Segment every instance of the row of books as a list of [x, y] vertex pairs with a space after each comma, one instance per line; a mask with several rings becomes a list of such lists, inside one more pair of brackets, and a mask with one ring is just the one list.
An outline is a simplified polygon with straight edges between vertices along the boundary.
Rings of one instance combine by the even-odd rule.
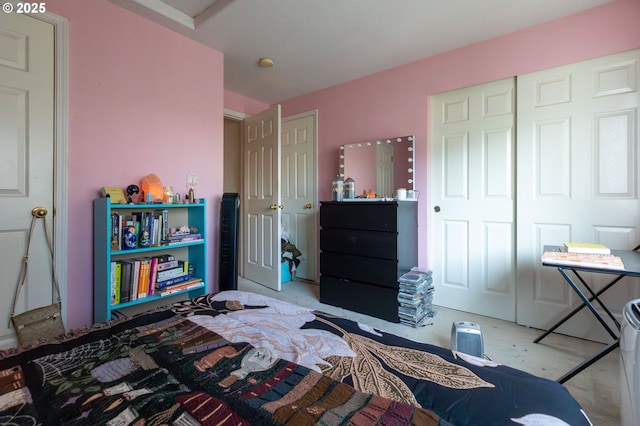
[[147, 297], [151, 295], [167, 296], [176, 292], [196, 287], [202, 284], [202, 280], [194, 277], [195, 267], [187, 261], [176, 260], [173, 255], [165, 254], [152, 257], [143, 257], [111, 261], [110, 281], [111, 291], [111, 304], [114, 305]]
[[140, 247], [158, 246], [169, 236], [169, 217], [168, 209], [157, 209], [152, 212], [150, 211], [133, 212], [124, 215], [116, 211], [111, 212], [111, 250], [115, 251], [139, 248]]
[[112, 212], [111, 217], [111, 250], [116, 251], [165, 245], [171, 245], [182, 244], [187, 242], [202, 241], [202, 234], [195, 232], [172, 232], [169, 226], [169, 209], [157, 209], [152, 212], [150, 211], [133, 212], [130, 214], [123, 215], [116, 211]]
[[416, 328], [422, 325], [425, 319], [435, 315], [432, 305], [434, 289], [433, 282], [432, 271], [421, 269], [414, 267], [399, 278], [399, 290], [397, 299], [399, 304], [398, 309], [398, 315], [401, 323]]

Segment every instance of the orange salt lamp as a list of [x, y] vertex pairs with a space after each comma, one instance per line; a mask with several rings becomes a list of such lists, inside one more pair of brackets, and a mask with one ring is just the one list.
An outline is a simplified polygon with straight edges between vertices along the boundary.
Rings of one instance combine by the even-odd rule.
[[160, 180], [157, 175], [153, 174], [147, 174], [141, 181], [140, 187], [144, 193], [144, 199], [148, 202], [152, 202], [158, 200], [162, 201], [163, 195], [163, 186]]

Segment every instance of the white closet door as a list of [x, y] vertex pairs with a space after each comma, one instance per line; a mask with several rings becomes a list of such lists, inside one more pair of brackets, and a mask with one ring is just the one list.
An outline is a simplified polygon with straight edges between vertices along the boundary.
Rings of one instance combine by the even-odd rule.
[[[0, 302], [0, 317], [5, 320], [0, 327], [0, 346], [15, 345], [13, 328], [9, 326], [8, 319], [12, 310], [13, 296], [22, 267], [30, 224], [32, 219], [31, 212], [34, 207], [45, 207], [49, 212], [45, 219], [49, 228], [53, 233], [54, 211], [54, 32], [52, 25], [38, 19], [15, 13], [2, 13], [0, 17], [0, 212], [0, 262], [3, 277], [0, 281], [0, 291], [3, 296]], [[38, 222], [31, 244], [29, 259], [29, 273], [17, 304], [16, 313], [50, 304], [53, 300], [51, 262], [42, 224]]]
[[[639, 98], [638, 91], [640, 51], [636, 50], [520, 76], [517, 80], [517, 275], [518, 282], [517, 319], [518, 324], [547, 329], [580, 301], [554, 268], [542, 267], [540, 258], [544, 245], [576, 241], [601, 243], [616, 249], [631, 249], [640, 243], [640, 204], [638, 200], [638, 114]], [[608, 342], [609, 338], [587, 309], [583, 311], [558, 330], [563, 333]], [[606, 303], [618, 316], [625, 302], [640, 295], [640, 287], [637, 280], [626, 278], [605, 294]], [[586, 275], [597, 291], [610, 280], [610, 275]]]
[[512, 321], [516, 319], [514, 192], [514, 163], [515, 83], [513, 78], [435, 95], [431, 98], [431, 124], [432, 128], [431, 147], [431, 236], [430, 264], [434, 272], [434, 304], [459, 310]]

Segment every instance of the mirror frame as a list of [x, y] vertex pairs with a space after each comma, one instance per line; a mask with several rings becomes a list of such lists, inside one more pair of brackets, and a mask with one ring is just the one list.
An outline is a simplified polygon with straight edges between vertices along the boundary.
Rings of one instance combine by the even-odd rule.
[[[401, 136], [362, 142], [353, 143], [339, 146], [339, 175], [345, 180], [348, 176], [348, 172], [345, 168], [345, 153], [349, 150], [374, 147], [383, 143], [390, 144], [411, 142], [407, 149], [409, 153], [407, 157], [407, 171], [406, 173], [408, 177], [405, 182], [394, 182], [393, 192], [395, 193], [396, 188], [406, 188], [410, 190], [415, 190], [415, 163], [414, 159], [415, 151], [415, 139], [414, 135], [409, 135], [405, 136]], [[373, 166], [375, 169], [375, 164]]]

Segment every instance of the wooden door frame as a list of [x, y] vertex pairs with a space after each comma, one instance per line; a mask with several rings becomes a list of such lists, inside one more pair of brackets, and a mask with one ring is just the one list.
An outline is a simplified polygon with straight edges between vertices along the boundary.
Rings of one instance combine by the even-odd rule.
[[[313, 199], [315, 204], [318, 205], [318, 166], [317, 162], [318, 142], [317, 110], [312, 110], [290, 116], [283, 117], [281, 121], [289, 121], [309, 116], [313, 116], [315, 145], [314, 150], [314, 172]], [[238, 249], [239, 255], [238, 264], [238, 272], [240, 276], [244, 276], [244, 238], [244, 228], [241, 220], [241, 225], [239, 231], [239, 245]], [[225, 108], [224, 111], [224, 118], [240, 121], [242, 121], [250, 115]], [[318, 244], [316, 244], [316, 251], [314, 254], [316, 258], [315, 278], [314, 281], [319, 283], [319, 255]], [[240, 183], [240, 218], [243, 217], [244, 207], [242, 189], [243, 191], [243, 182]], [[241, 148], [240, 173], [241, 179], [244, 180], [244, 152]], [[319, 231], [317, 215], [314, 215], [314, 228], [316, 231], [316, 242], [319, 241]], [[244, 134], [244, 126], [241, 126], [240, 143]]]
[[[242, 219], [244, 216], [243, 188], [244, 178], [244, 151], [242, 148], [242, 143], [244, 136], [244, 125], [240, 125], [240, 138], [238, 142], [240, 151], [240, 174], [239, 197], [240, 201], [239, 216], [239, 224], [238, 247], [237, 246], [238, 254], [238, 275], [244, 277], [244, 228]], [[224, 118], [242, 122], [250, 115], [225, 108], [223, 111]]]

